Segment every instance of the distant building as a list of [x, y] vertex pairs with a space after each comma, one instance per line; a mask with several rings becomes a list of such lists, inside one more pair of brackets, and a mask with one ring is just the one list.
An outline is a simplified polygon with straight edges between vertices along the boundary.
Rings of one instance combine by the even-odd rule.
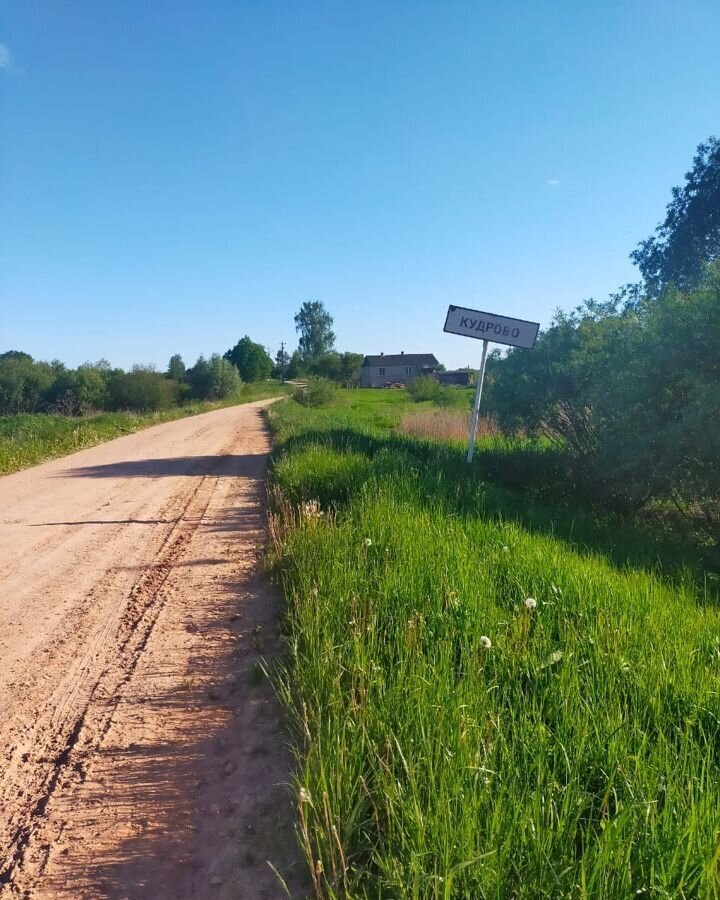
[[435, 377], [441, 385], [452, 385], [469, 386], [475, 384], [475, 371], [469, 368], [459, 369], [436, 373]]
[[402, 354], [388, 355], [383, 354], [365, 357], [362, 364], [361, 375], [361, 386], [366, 387], [383, 387], [396, 384], [406, 384], [418, 377], [424, 375], [434, 376], [439, 363], [433, 354]]

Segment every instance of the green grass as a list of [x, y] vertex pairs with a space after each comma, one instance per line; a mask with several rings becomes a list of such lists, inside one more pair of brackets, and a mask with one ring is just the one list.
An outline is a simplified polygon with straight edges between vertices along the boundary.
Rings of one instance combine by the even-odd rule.
[[127, 412], [105, 413], [79, 418], [37, 413], [0, 417], [0, 474], [8, 474], [87, 447], [158, 424], [232, 405], [249, 402], [284, 393], [280, 385], [272, 383], [245, 384], [241, 395], [230, 400], [218, 402], [196, 402], [156, 412]]
[[[520, 482], [521, 465], [547, 449], [498, 441], [480, 447], [476, 464], [468, 471], [459, 449], [392, 435], [403, 394], [357, 391], [342, 395], [336, 407], [310, 411], [286, 402], [269, 412], [278, 447], [273, 466], [275, 566], [287, 596], [288, 667], [278, 681], [294, 727], [299, 830], [319, 896], [382, 898], [695, 898], [720, 896], [720, 621], [717, 582], [682, 567], [682, 560], [639, 531], [613, 533], [612, 525], [566, 505], [549, 505], [542, 492]], [[503, 456], [508, 457], [513, 490], [502, 486]]]

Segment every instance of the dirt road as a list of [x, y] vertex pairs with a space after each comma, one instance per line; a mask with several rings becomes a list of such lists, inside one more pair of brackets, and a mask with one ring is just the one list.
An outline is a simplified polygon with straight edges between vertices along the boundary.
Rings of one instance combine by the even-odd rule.
[[271, 860], [295, 894], [300, 888], [279, 711], [259, 663], [276, 655], [278, 600], [258, 573], [258, 552], [264, 540], [264, 475], [269, 442], [262, 420], [263, 401], [164, 424], [1, 479], [0, 486], [0, 897], [57, 898], [271, 898], [287, 896], [266, 861]]

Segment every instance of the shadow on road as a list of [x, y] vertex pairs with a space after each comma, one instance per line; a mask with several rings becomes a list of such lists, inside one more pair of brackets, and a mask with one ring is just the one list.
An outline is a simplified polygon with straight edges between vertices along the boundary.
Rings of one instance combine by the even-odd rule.
[[98, 478], [130, 478], [135, 477], [154, 478], [161, 477], [206, 476], [239, 477], [259, 479], [264, 477], [266, 454], [262, 453], [238, 455], [234, 454], [189, 456], [133, 460], [67, 469], [59, 472], [57, 477]]

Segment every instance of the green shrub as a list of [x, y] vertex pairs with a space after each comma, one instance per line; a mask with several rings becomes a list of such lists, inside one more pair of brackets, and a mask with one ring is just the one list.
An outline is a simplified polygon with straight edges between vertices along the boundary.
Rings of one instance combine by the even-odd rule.
[[407, 387], [408, 394], [415, 402], [430, 401], [437, 401], [442, 393], [442, 389], [438, 382], [430, 376], [419, 376], [411, 381]]
[[243, 383], [237, 368], [229, 359], [222, 357], [218, 354], [214, 354], [208, 359], [201, 355], [195, 364], [187, 373], [187, 377], [192, 397], [203, 400], [209, 400], [222, 399], [239, 394]]
[[131, 372], [115, 372], [110, 380], [110, 404], [114, 410], [152, 411], [165, 409], [178, 404], [178, 385], [161, 374], [147, 367], [135, 366]]
[[304, 388], [299, 388], [294, 391], [292, 398], [305, 407], [318, 407], [331, 403], [337, 394], [337, 386], [333, 383], [325, 378], [313, 377], [309, 377]]
[[42, 407], [55, 379], [55, 373], [49, 364], [35, 361], [26, 353], [11, 351], [0, 356], [0, 415], [9, 415], [27, 412], [33, 412]]

